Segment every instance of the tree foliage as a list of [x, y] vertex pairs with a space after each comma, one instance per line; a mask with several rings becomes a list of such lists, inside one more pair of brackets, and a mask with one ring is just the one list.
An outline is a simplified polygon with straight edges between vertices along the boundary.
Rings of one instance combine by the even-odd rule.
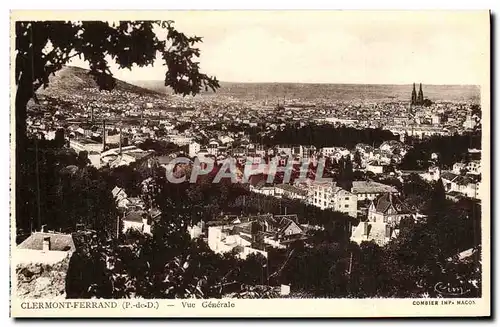
[[284, 130], [280, 130], [274, 131], [263, 137], [259, 134], [250, 133], [251, 141], [269, 145], [290, 144], [313, 145], [318, 148], [323, 147], [345, 147], [349, 149], [353, 148], [359, 143], [369, 144], [375, 146], [380, 146], [384, 141], [393, 140], [398, 140], [398, 137], [389, 131], [378, 129], [359, 129], [341, 126], [337, 127], [333, 125], [310, 123], [304, 126], [296, 125], [287, 125]]

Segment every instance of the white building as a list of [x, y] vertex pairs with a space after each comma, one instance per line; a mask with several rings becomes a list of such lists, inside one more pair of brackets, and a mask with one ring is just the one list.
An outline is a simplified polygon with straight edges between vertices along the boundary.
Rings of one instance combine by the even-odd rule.
[[188, 153], [191, 158], [195, 157], [200, 151], [201, 150], [201, 146], [200, 144], [196, 142], [193, 142], [189, 144]]
[[213, 140], [211, 141], [210, 141], [207, 147], [207, 150], [210, 155], [217, 156], [219, 147], [219, 143], [217, 141]]
[[384, 165], [383, 165], [378, 161], [374, 160], [367, 163], [365, 169], [367, 172], [371, 172], [375, 174], [382, 174], [384, 171]]
[[476, 175], [481, 173], [480, 168], [480, 161], [478, 160], [474, 160], [469, 162], [468, 161], [467, 168], [470, 174], [476, 174]]
[[142, 211], [131, 211], [122, 219], [123, 225], [123, 230], [122, 228], [123, 234], [129, 230], [133, 229], [140, 232], [144, 233], [151, 234], [151, 219], [146, 212]]
[[357, 201], [366, 200], [373, 200], [379, 196], [386, 193], [398, 194], [399, 192], [395, 187], [372, 181], [353, 181], [353, 186], [350, 192], [357, 196]]
[[242, 259], [246, 259], [249, 254], [260, 254], [267, 258], [267, 252], [261, 250], [255, 249], [251, 247], [252, 241], [252, 236], [250, 231], [246, 232], [234, 233], [234, 226], [210, 226], [208, 229], [208, 245], [211, 250], [218, 254], [227, 253], [233, 251], [233, 249], [239, 250], [237, 255]]
[[441, 172], [439, 167], [435, 166], [430, 166], [432, 167], [429, 167], [427, 172], [420, 174], [420, 177], [424, 180], [430, 182], [438, 181], [441, 177]]
[[331, 182], [322, 182], [324, 183], [314, 182], [309, 189], [308, 197], [309, 203], [322, 209], [330, 209], [345, 213], [352, 217], [357, 217], [357, 196], [337, 186]]

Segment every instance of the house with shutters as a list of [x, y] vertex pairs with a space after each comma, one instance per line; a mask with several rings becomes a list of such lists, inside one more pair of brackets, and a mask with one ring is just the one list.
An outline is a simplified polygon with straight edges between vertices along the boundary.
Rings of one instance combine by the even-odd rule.
[[297, 215], [274, 215], [269, 214], [264, 215], [245, 217], [239, 217], [235, 219], [231, 219], [231, 222], [222, 220], [220, 225], [212, 225], [208, 227], [208, 245], [215, 253], [225, 253], [235, 251], [240, 258], [244, 259], [250, 254], [260, 253], [267, 258], [267, 249], [271, 247], [278, 248], [286, 248], [295, 241], [299, 241], [305, 239], [305, 233], [302, 227], [298, 224]]
[[350, 239], [353, 242], [360, 244], [364, 241], [368, 242], [373, 241], [379, 246], [383, 246], [389, 242], [393, 238], [397, 237], [399, 234], [399, 228], [394, 227], [387, 223], [383, 223], [370, 221], [366, 221], [364, 222], [360, 222], [357, 227], [356, 225], [353, 229], [352, 235]]
[[355, 242], [359, 244], [364, 241], [373, 241], [378, 245], [383, 246], [388, 243], [391, 239], [399, 235], [400, 225], [401, 220], [405, 218], [412, 217], [412, 212], [400, 199], [396, 194], [390, 193], [385, 193], [372, 201], [369, 208], [367, 221], [361, 222], [352, 229], [351, 241]]
[[372, 201], [368, 210], [368, 220], [374, 222], [384, 223], [388, 223], [394, 225], [398, 225], [401, 220], [406, 217], [410, 217], [412, 214], [411, 210], [402, 202], [398, 195], [391, 193], [385, 193]]

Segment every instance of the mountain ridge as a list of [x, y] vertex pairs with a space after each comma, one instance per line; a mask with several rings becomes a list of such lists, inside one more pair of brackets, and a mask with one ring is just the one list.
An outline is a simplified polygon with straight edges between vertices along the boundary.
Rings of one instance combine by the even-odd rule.
[[[281, 100], [284, 98], [292, 99], [296, 98], [309, 100], [320, 99], [325, 99], [345, 101], [354, 101], [358, 100], [375, 101], [409, 101], [411, 96], [412, 84], [339, 84], [317, 83], [272, 83], [220, 82], [221, 87], [215, 92], [219, 95], [230, 96], [241, 99], [250, 100]], [[434, 101], [458, 101], [477, 100], [480, 96], [480, 88], [476, 85], [441, 85], [423, 84], [424, 97]], [[172, 94], [171, 90], [164, 86], [162, 80], [154, 80], [146, 81], [130, 81], [130, 83], [166, 94]], [[210, 91], [208, 92], [202, 92], [202, 95], [213, 95], [214, 93]]]

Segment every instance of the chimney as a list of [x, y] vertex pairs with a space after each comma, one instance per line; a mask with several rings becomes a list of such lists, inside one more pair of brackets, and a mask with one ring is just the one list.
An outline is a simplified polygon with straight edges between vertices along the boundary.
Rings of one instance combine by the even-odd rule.
[[42, 246], [42, 250], [43, 252], [47, 252], [50, 251], [50, 237], [44, 237], [43, 240]]
[[41, 231], [42, 233], [46, 232], [46, 228], [47, 224], [46, 226], [45, 224], [41, 226]]
[[103, 147], [103, 151], [105, 151], [106, 145], [106, 122], [104, 118], [103, 121], [103, 134], [102, 139]]

